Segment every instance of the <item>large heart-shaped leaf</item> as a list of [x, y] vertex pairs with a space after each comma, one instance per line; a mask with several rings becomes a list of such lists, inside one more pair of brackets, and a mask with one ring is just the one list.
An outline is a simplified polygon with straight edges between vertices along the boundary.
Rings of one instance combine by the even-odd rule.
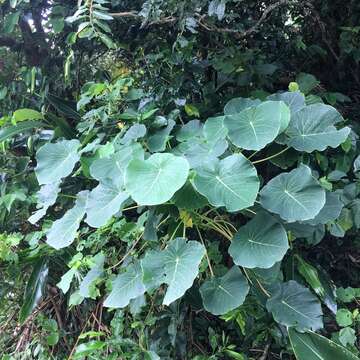
[[228, 129], [228, 136], [233, 144], [241, 148], [249, 150], [260, 150], [275, 139], [279, 132], [281, 127], [281, 119], [285, 117], [286, 106], [280, 102], [268, 101], [254, 107], [248, 108], [236, 114], [226, 116], [224, 122], [225, 125]]
[[248, 108], [256, 106], [260, 104], [261, 100], [257, 99], [245, 98], [237, 97], [239, 98], [234, 98], [227, 102], [227, 103], [224, 108], [224, 114], [227, 115], [231, 115], [236, 114]]
[[338, 131], [334, 125], [335, 124], [343, 119], [336, 109], [328, 105], [322, 104], [313, 104], [300, 110], [293, 115], [289, 126], [286, 131], [288, 145], [299, 151], [311, 152], [317, 150], [322, 151], [329, 147], [335, 148], [345, 141], [350, 132], [350, 127], [345, 127]]
[[261, 205], [268, 210], [274, 213], [279, 214], [281, 218], [289, 222], [312, 219], [318, 214], [325, 204], [325, 190], [321, 187], [316, 179], [312, 176], [310, 168], [306, 165], [302, 165], [288, 173], [283, 173], [277, 176], [268, 182], [260, 192], [260, 197]]
[[217, 141], [225, 139], [227, 135], [228, 131], [224, 124], [224, 121], [225, 117], [223, 116], [218, 116], [220, 117], [216, 117], [208, 118], [205, 123], [203, 129], [204, 136], [206, 140], [212, 143], [216, 143]]
[[268, 310], [272, 313], [275, 320], [284, 326], [293, 327], [302, 332], [309, 329], [317, 330], [323, 327], [322, 315], [322, 311], [320, 303], [315, 295], [312, 294], [310, 290], [302, 286], [295, 281], [291, 280], [290, 281], [282, 284], [279, 288], [268, 300], [266, 306]]
[[200, 288], [200, 292], [205, 309], [215, 315], [222, 315], [240, 306], [244, 301], [247, 294], [248, 294], [249, 288], [248, 282], [237, 266], [233, 266], [224, 276], [217, 278], [213, 278], [205, 282]]
[[73, 139], [75, 140], [65, 140], [55, 143], [47, 143], [38, 150], [36, 155], [37, 163], [35, 171], [39, 184], [50, 184], [58, 181], [70, 174], [80, 157], [77, 151], [80, 145], [80, 141]]
[[169, 200], [174, 194], [178, 190], [185, 184], [189, 171], [189, 165], [186, 159], [169, 154], [163, 153], [158, 153], [151, 156], [146, 160], [133, 159], [129, 164], [125, 172], [125, 185], [126, 189], [137, 203], [141, 205], [155, 205], [163, 203]]
[[225, 206], [228, 211], [237, 211], [253, 205], [259, 189], [259, 181], [255, 167], [241, 154], [234, 154], [222, 160], [216, 160], [210, 163], [207, 163], [196, 169], [196, 174], [193, 183], [197, 191], [206, 197], [212, 205], [218, 207]]
[[112, 290], [108, 297], [105, 299], [104, 304], [105, 307], [118, 308], [122, 308], [128, 305], [131, 300], [136, 298], [141, 295], [145, 292], [145, 288], [142, 279], [142, 271], [139, 262], [126, 266], [126, 272], [119, 274], [112, 284]]
[[269, 268], [282, 259], [289, 248], [286, 231], [280, 223], [269, 214], [262, 212], [259, 213], [236, 233], [229, 248], [229, 253], [232, 257], [235, 264], [248, 268]]
[[90, 172], [91, 176], [101, 182], [111, 180], [115, 185], [119, 187], [124, 184], [124, 176], [125, 170], [129, 162], [133, 159], [144, 159], [144, 151], [140, 144], [135, 143], [125, 146], [120, 146], [119, 149], [108, 157], [96, 159], [90, 166]]
[[63, 216], [63, 217], [55, 221], [52, 225], [47, 234], [47, 243], [51, 246], [57, 249], [63, 248], [69, 246], [74, 240], [76, 236], [80, 223], [83, 218], [85, 214], [85, 209], [89, 191], [81, 191], [78, 195], [74, 207], [67, 211]]
[[166, 249], [160, 252], [151, 252], [142, 260], [141, 264], [143, 271], [143, 279], [145, 286], [149, 289], [164, 283], [168, 285], [167, 291], [162, 304], [168, 305], [183, 295], [187, 289], [191, 287], [198, 273], [201, 260], [205, 254], [205, 249], [203, 245], [196, 241], [187, 241], [182, 238], [177, 238], [168, 244]]
[[114, 186], [112, 182], [107, 181], [100, 184], [90, 192], [88, 200], [86, 207], [86, 213], [87, 215], [85, 220], [89, 225], [93, 227], [98, 228], [106, 224], [109, 219], [120, 210], [121, 206], [129, 197], [127, 193], [120, 188], [116, 186]]
[[353, 360], [360, 360], [357, 356], [344, 347], [333, 341], [311, 331], [304, 333], [300, 333], [293, 328], [289, 328], [288, 331], [290, 341], [295, 355], [297, 360], [326, 360], [330, 359]]

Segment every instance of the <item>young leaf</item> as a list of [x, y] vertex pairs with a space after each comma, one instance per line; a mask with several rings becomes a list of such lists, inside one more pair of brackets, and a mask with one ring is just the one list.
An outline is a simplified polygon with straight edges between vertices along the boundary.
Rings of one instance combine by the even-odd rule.
[[294, 114], [286, 131], [286, 135], [290, 139], [287, 141], [288, 145], [299, 151], [312, 152], [316, 150], [322, 151], [329, 147], [336, 148], [343, 142], [344, 142], [350, 133], [350, 127], [345, 127], [338, 131], [334, 125], [335, 124], [343, 119], [336, 109], [328, 105], [320, 104], [316, 104], [305, 107]]
[[282, 113], [286, 107], [285, 107], [279, 102], [268, 101], [254, 107], [248, 108], [236, 114], [226, 116], [224, 122], [228, 130], [228, 134], [229, 138], [234, 145], [247, 150], [260, 150], [275, 139], [278, 134], [281, 127], [281, 120], [284, 115]]
[[13, 121], [14, 119], [15, 123], [20, 122], [27, 120], [41, 120], [44, 118], [42, 114], [36, 110], [24, 108], [23, 109], [19, 109], [14, 112], [13, 115]]
[[317, 330], [323, 328], [322, 313], [321, 306], [317, 298], [312, 294], [310, 290], [298, 284], [296, 281], [290, 280], [290, 281], [282, 284], [278, 290], [268, 300], [266, 306], [268, 311], [272, 313], [275, 320], [284, 326], [293, 327], [302, 332], [308, 329]]
[[205, 309], [215, 315], [222, 315], [240, 306], [244, 301], [247, 294], [248, 294], [249, 288], [248, 282], [237, 266], [233, 266], [224, 276], [217, 278], [212, 278], [204, 283], [200, 288], [200, 292]]
[[206, 163], [202, 166], [196, 169], [196, 174], [193, 183], [197, 191], [206, 197], [212, 205], [218, 207], [225, 206], [228, 211], [237, 211], [252, 206], [256, 198], [259, 188], [259, 181], [255, 167], [241, 154], [234, 154], [222, 160], [216, 160], [210, 163]]
[[79, 293], [82, 297], [86, 298], [88, 297], [92, 297], [91, 290], [91, 286], [95, 281], [101, 277], [104, 271], [104, 266], [105, 256], [101, 253], [99, 253], [95, 258], [95, 262], [93, 266], [83, 279], [80, 284], [79, 289]]
[[37, 165], [35, 171], [39, 184], [50, 184], [56, 182], [69, 175], [80, 158], [77, 151], [81, 143], [77, 140], [65, 140], [55, 143], [47, 143], [38, 150], [36, 155]]
[[279, 214], [281, 218], [289, 222], [312, 219], [318, 214], [325, 204], [325, 190], [321, 187], [316, 179], [312, 177], [311, 170], [307, 165], [302, 165], [288, 173], [283, 173], [270, 180], [263, 188], [260, 192], [260, 197], [261, 205], [266, 209], [274, 213]]
[[169, 154], [163, 153], [156, 153], [145, 160], [133, 159], [128, 165], [125, 172], [125, 187], [135, 201], [140, 205], [154, 205], [161, 204], [169, 200], [174, 194], [178, 190], [185, 184], [189, 171], [189, 165], [186, 159]]
[[271, 268], [276, 262], [281, 261], [289, 248], [287, 235], [283, 226], [270, 215], [266, 213], [263, 212], [259, 213], [236, 233], [229, 248], [229, 253], [233, 259], [235, 264], [248, 268]]

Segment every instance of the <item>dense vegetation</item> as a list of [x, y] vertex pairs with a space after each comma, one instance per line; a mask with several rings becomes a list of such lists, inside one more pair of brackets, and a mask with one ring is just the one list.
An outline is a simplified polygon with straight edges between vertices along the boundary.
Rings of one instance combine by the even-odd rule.
[[1, 359], [239, 359], [356, 360], [359, 354], [360, 246], [360, 149], [358, 144], [360, 103], [360, 3], [355, 0], [175, 0], [88, 0], [84, 1], [0, 0], [0, 341]]

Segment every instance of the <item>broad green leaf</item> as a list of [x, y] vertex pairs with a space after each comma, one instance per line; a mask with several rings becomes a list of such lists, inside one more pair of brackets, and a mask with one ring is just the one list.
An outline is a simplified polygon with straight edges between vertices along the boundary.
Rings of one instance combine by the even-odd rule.
[[187, 241], [181, 237], [171, 241], [165, 250], [158, 252], [152, 251], [140, 262], [143, 270], [143, 280], [147, 290], [160, 285], [162, 283], [166, 283], [168, 286], [163, 302], [164, 305], [168, 305], [177, 299], [184, 295], [185, 291], [191, 287], [198, 273], [201, 260], [205, 254], [205, 249], [203, 245], [196, 241]]
[[205, 309], [215, 315], [222, 315], [240, 306], [244, 302], [245, 298], [249, 291], [249, 286], [246, 279], [237, 266], [233, 266], [224, 276], [217, 278], [212, 278], [206, 281], [200, 288], [200, 292]]
[[3, 127], [0, 130], [0, 142], [4, 141], [11, 138], [16, 135], [19, 134], [26, 132], [35, 128], [39, 128], [44, 126], [44, 123], [36, 121], [24, 121], [19, 124]]
[[280, 285], [280, 288], [268, 300], [266, 306], [269, 312], [271, 312], [275, 320], [284, 326], [293, 327], [302, 332], [309, 329], [316, 330], [323, 328], [322, 311], [321, 306], [316, 296], [312, 294], [310, 290], [297, 283], [296, 281], [291, 280]]
[[89, 191], [81, 191], [78, 195], [74, 207], [67, 211], [63, 216], [63, 217], [53, 222], [53, 223], [47, 234], [47, 243], [51, 246], [57, 249], [63, 248], [69, 246], [74, 240], [76, 236], [80, 223], [83, 218], [85, 214], [85, 209]]
[[14, 112], [13, 115], [13, 119], [15, 122], [15, 123], [24, 121], [29, 120], [41, 120], [43, 119], [43, 115], [39, 112], [35, 110], [26, 108], [22, 108], [24, 109], [19, 109]]
[[87, 298], [89, 297], [92, 298], [91, 287], [102, 275], [104, 271], [104, 265], [105, 257], [102, 253], [98, 253], [100, 254], [97, 254], [94, 260], [95, 261], [91, 269], [90, 270], [83, 279], [80, 284], [79, 288], [79, 292], [82, 297]]
[[289, 248], [287, 235], [285, 230], [281, 224], [269, 214], [263, 212], [259, 213], [236, 233], [229, 248], [229, 253], [233, 259], [235, 264], [248, 268], [271, 268], [276, 262], [281, 261]]
[[38, 210], [31, 215], [28, 220], [32, 224], [34, 224], [40, 220], [46, 213], [48, 208], [54, 204], [55, 204], [58, 194], [60, 191], [60, 182], [55, 182], [55, 183], [43, 185], [37, 193], [37, 206]]
[[241, 154], [234, 154], [222, 160], [216, 160], [210, 163], [209, 162], [196, 169], [196, 174], [194, 178], [193, 183], [197, 191], [206, 197], [213, 206], [218, 207], [225, 206], [228, 211], [237, 211], [253, 205], [259, 189], [259, 181], [255, 167]]
[[299, 165], [301, 166], [288, 173], [283, 173], [270, 180], [263, 188], [260, 192], [260, 197], [261, 205], [266, 209], [274, 213], [279, 214], [281, 218], [289, 222], [312, 219], [318, 214], [325, 204], [325, 190], [321, 187], [316, 179], [312, 176], [310, 168], [305, 165]]
[[119, 187], [123, 186], [124, 182], [124, 176], [125, 170], [129, 162], [133, 159], [137, 159], [144, 160], [144, 151], [140, 144], [135, 143], [133, 144], [119, 147], [117, 151], [107, 157], [103, 157], [95, 160], [90, 167], [90, 173], [92, 177], [101, 182], [105, 182], [110, 180], [113, 184]]
[[95, 188], [90, 192], [86, 206], [86, 223], [93, 227], [98, 228], [106, 224], [110, 218], [114, 215], [120, 210], [122, 205], [129, 197], [129, 195], [119, 187], [114, 185], [111, 181], [101, 183]]
[[130, 300], [134, 299], [141, 295], [145, 292], [145, 287], [142, 281], [142, 270], [139, 263], [135, 263], [127, 266], [126, 268], [126, 272], [119, 274], [113, 283], [111, 292], [104, 302], [104, 307], [117, 308], [122, 308], [126, 306], [130, 303]]
[[189, 165], [186, 159], [169, 154], [163, 153], [155, 153], [146, 160], [133, 159], [128, 165], [125, 172], [125, 187], [133, 199], [140, 205], [154, 205], [161, 204], [169, 200], [174, 194], [178, 190], [185, 184], [189, 171]]
[[206, 140], [212, 143], [216, 143], [219, 140], [223, 140], [226, 138], [228, 131], [224, 124], [224, 121], [225, 117], [223, 116], [218, 116], [220, 117], [216, 117], [208, 118], [205, 123], [203, 129], [204, 136]]
[[305, 99], [304, 95], [300, 92], [296, 91], [297, 92], [288, 92], [278, 93], [268, 96], [267, 100], [278, 101], [283, 101], [289, 108], [292, 116], [294, 114], [305, 106]]
[[336, 220], [340, 215], [341, 211], [344, 206], [343, 202], [340, 199], [340, 195], [336, 193], [332, 192], [326, 192], [326, 199], [324, 207], [320, 211], [315, 217], [314, 219], [305, 221], [304, 223], [312, 225], [327, 224], [328, 222]]
[[183, 187], [174, 194], [172, 200], [177, 207], [190, 210], [198, 209], [204, 207], [208, 202], [206, 198], [194, 189], [194, 188], [190, 181], [187, 181]]
[[24, 296], [24, 301], [20, 309], [19, 318], [20, 324], [23, 324], [27, 318], [31, 315], [32, 311], [35, 309], [44, 293], [46, 281], [48, 273], [48, 267], [46, 259], [42, 258], [35, 263], [29, 279], [26, 286]]
[[39, 184], [50, 184], [56, 182], [69, 175], [73, 170], [75, 165], [80, 158], [77, 151], [80, 145], [79, 140], [63, 140], [56, 143], [48, 143], [42, 146], [36, 153], [37, 165], [35, 171]]
[[227, 103], [224, 108], [224, 114], [227, 115], [233, 115], [239, 113], [244, 110], [248, 108], [256, 106], [262, 103], [259, 99], [244, 98], [238, 97], [239, 98], [234, 98], [227, 102]]
[[234, 145], [247, 150], [260, 150], [275, 139], [280, 130], [282, 120], [285, 116], [283, 113], [286, 108], [281, 102], [268, 101], [254, 107], [248, 108], [234, 115], [229, 115], [225, 117], [224, 123], [228, 130], [228, 137]]
[[183, 156], [187, 159], [189, 163], [191, 168], [195, 168], [200, 166], [204, 163], [209, 162], [216, 161], [218, 157], [222, 155], [227, 150], [228, 146], [228, 142], [224, 139], [220, 139], [214, 142], [201, 138], [195, 137], [191, 139], [178, 145], [173, 151], [175, 155]]
[[297, 360], [330, 360], [334, 359], [343, 360], [359, 360], [359, 358], [344, 347], [320, 335], [313, 332], [309, 331], [305, 333], [300, 333], [293, 328], [289, 328], [288, 331], [291, 344], [295, 355]]
[[311, 92], [314, 88], [320, 84], [320, 82], [316, 79], [314, 75], [306, 73], [299, 73], [296, 78], [296, 82], [298, 83], [300, 90], [300, 91], [306, 95]]
[[322, 151], [329, 147], [336, 148], [343, 142], [344, 142], [350, 133], [350, 129], [348, 126], [338, 131], [334, 125], [343, 119], [336, 109], [328, 105], [320, 104], [315, 104], [306, 107], [300, 110], [293, 115], [290, 123], [285, 133], [288, 138], [287, 144], [299, 151], [312, 152], [316, 150]]

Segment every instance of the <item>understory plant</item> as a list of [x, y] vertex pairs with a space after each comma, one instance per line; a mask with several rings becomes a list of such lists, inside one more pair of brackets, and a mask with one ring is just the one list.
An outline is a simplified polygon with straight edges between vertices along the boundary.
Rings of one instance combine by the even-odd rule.
[[[53, 248], [46, 261], [71, 248], [68, 269], [58, 284], [64, 294], [70, 291], [69, 306], [76, 306], [89, 299], [103, 298], [103, 306], [109, 309], [129, 309], [134, 313], [150, 306], [171, 307], [184, 301], [197, 309], [228, 320], [240, 316], [250, 306], [273, 324], [272, 329], [288, 335], [297, 359], [311, 359], [314, 343], [318, 353], [323, 355], [330, 351], [342, 359], [356, 359], [355, 355], [344, 347], [319, 335], [327, 317], [337, 313], [335, 288], [319, 268], [314, 267], [302, 257], [301, 249], [319, 244], [327, 233], [341, 237], [347, 228], [346, 218], [358, 193], [357, 183], [351, 180], [358, 168], [353, 168], [353, 176], [334, 169], [332, 164], [323, 165], [325, 154], [340, 146], [348, 146], [348, 151], [354, 151], [356, 136], [335, 108], [320, 101], [309, 104], [301, 91], [278, 92], [265, 98], [234, 98], [227, 102], [223, 111], [203, 121], [197, 119], [181, 124], [178, 111], [155, 116], [159, 109], [142, 107], [140, 99], [133, 101], [121, 116], [115, 132], [102, 132], [110, 116], [101, 115], [102, 126], [97, 128], [98, 119], [88, 129], [80, 123], [77, 138], [59, 138], [39, 146], [36, 152], [36, 166], [34, 170], [39, 185], [37, 209], [29, 218], [29, 222], [40, 227], [48, 246]], [[100, 103], [108, 98], [108, 88], [100, 84], [87, 85], [77, 107], [85, 112], [84, 119], [107, 110], [100, 106], [91, 111], [87, 106], [91, 99]], [[164, 349], [154, 346], [143, 350], [150, 359], [162, 358]], [[48, 209], [59, 204], [62, 213], [51, 221], [45, 221]], [[231, 346], [225, 349], [229, 357], [246, 359]], [[122, 80], [121, 89], [130, 84]], [[94, 234], [111, 234], [101, 238]]]

